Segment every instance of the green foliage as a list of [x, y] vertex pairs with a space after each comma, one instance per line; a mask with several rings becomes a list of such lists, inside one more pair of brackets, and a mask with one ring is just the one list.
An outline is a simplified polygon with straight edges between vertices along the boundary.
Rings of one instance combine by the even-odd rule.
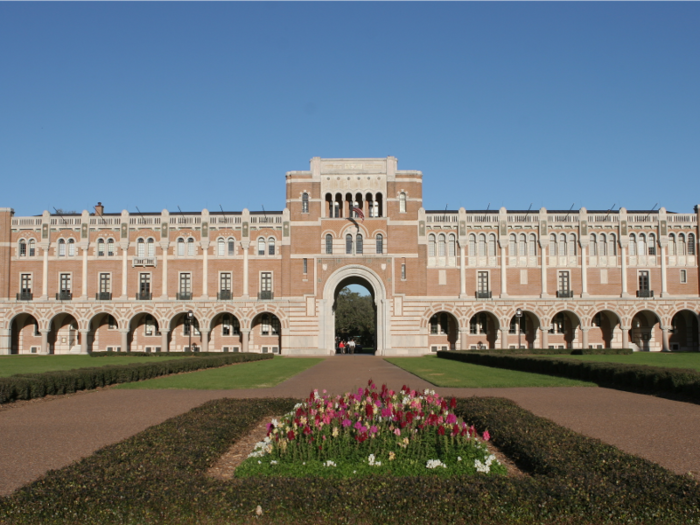
[[268, 359], [273, 356], [265, 354], [250, 354], [236, 353], [212, 356], [196, 357], [184, 359], [161, 360], [120, 365], [109, 365], [98, 367], [48, 372], [37, 374], [20, 374], [0, 379], [0, 403], [37, 398], [49, 395], [58, 395], [120, 383], [142, 380], [160, 376], [208, 368], [223, 366], [229, 364]]
[[467, 351], [438, 352], [438, 358], [450, 359], [475, 364], [521, 371], [545, 374], [593, 382], [601, 386], [613, 388], [674, 397], [700, 404], [700, 372], [688, 369], [679, 369], [620, 363], [588, 362], [573, 358], [555, 358], [539, 356], [498, 355]]
[[595, 348], [579, 349], [567, 349], [541, 348], [537, 349], [521, 348], [509, 348], [505, 349], [476, 350], [470, 350], [470, 352], [493, 355], [628, 355], [634, 352], [630, 349], [611, 348], [599, 349]]
[[629, 355], [622, 356], [616, 355], [587, 355], [575, 357], [576, 359], [586, 361], [611, 362], [630, 364], [644, 365], [673, 368], [685, 368], [700, 371], [700, 353], [696, 352], [691, 353], [687, 352], [636, 352]]
[[[634, 523], [642, 525], [700, 524], [700, 488], [694, 480], [673, 474], [649, 462], [563, 428], [501, 399], [472, 398], [458, 401], [456, 411], [482, 431], [488, 427], [493, 441], [531, 475], [525, 477], [483, 476], [422, 477], [377, 475], [361, 479], [325, 479], [321, 477], [251, 478], [223, 482], [206, 478], [204, 472], [231, 444], [248, 433], [260, 418], [288, 412], [296, 401], [284, 399], [216, 400], [154, 427], [40, 479], [0, 501], [0, 522], [8, 524], [202, 524], [275, 523], [304, 524], [396, 524], [477, 523], [481, 525], [510, 524], [599, 524]], [[255, 509], [260, 504], [263, 514], [257, 519]]]
[[373, 299], [370, 295], [363, 296], [355, 292], [346, 287], [339, 292], [336, 302], [335, 317], [335, 327], [336, 335], [345, 338], [360, 336], [361, 342], [364, 346], [369, 346], [373, 345], [375, 333], [375, 315]]
[[384, 358], [389, 362], [439, 387], [472, 388], [540, 387], [565, 386], [596, 386], [590, 382], [557, 377], [549, 375], [524, 372], [465, 363], [455, 366], [454, 362], [431, 355], [431, 356], [400, 358]]

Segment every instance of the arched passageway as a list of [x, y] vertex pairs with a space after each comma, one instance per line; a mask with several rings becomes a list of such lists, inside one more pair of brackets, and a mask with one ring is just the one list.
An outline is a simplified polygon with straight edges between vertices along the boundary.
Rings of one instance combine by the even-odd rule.
[[156, 318], [151, 313], [141, 313], [134, 316], [131, 320], [128, 342], [129, 351], [138, 352], [145, 352], [149, 353], [162, 351], [162, 340], [160, 326]]
[[671, 334], [669, 340], [669, 349], [672, 351], [700, 351], [698, 344], [699, 337], [698, 328], [698, 316], [695, 312], [688, 310], [681, 310], [673, 316], [671, 324]]
[[456, 350], [459, 333], [459, 323], [457, 318], [449, 312], [443, 311], [438, 311], [430, 317], [428, 326], [429, 330], [428, 342], [431, 352], [435, 352], [445, 350]]
[[649, 310], [644, 310], [637, 313], [632, 319], [630, 334], [630, 345], [634, 351], [661, 351], [663, 348], [663, 336], [658, 315], [654, 312]]
[[251, 327], [249, 345], [249, 351], [254, 352], [278, 354], [282, 354], [281, 324], [279, 319], [275, 314], [267, 312], [262, 312], [255, 316], [251, 323]]
[[619, 317], [616, 313], [609, 310], [603, 310], [596, 313], [591, 320], [591, 326], [588, 333], [588, 348], [617, 348], [622, 346], [622, 334], [620, 328], [621, 322]]
[[376, 345], [376, 305], [370, 289], [357, 283], [349, 285], [341, 283], [338, 287], [333, 306], [333, 310], [335, 318], [335, 343], [336, 353], [352, 354], [357, 353], [369, 353], [374, 354]]
[[35, 317], [30, 314], [25, 313], [21, 313], [12, 320], [10, 329], [11, 333], [10, 354], [38, 354], [42, 352], [41, 345], [42, 340], [38, 322]]
[[110, 351], [117, 352], [127, 350], [121, 348], [121, 338], [117, 321], [112, 314], [105, 313], [98, 313], [90, 319], [89, 327], [87, 349], [91, 352]]
[[522, 314], [519, 318], [515, 315], [511, 318], [508, 331], [509, 336], [508, 343], [508, 348], [526, 348], [533, 349], [542, 345], [538, 340], [540, 324], [539, 318], [532, 312], [523, 310]]
[[466, 345], [467, 349], [493, 349], [497, 348], [497, 343], [500, 326], [497, 318], [493, 313], [486, 311], [475, 313], [470, 319]]
[[48, 349], [50, 354], [76, 354], [81, 352], [82, 336], [78, 329], [78, 322], [72, 315], [65, 313], [59, 313], [50, 321], [50, 331], [48, 335]]
[[239, 319], [234, 315], [228, 312], [224, 312], [216, 315], [212, 320], [208, 349], [209, 351], [232, 352], [240, 352], [242, 347], [241, 328]]
[[168, 345], [169, 351], [174, 352], [191, 351], [196, 352], [202, 350], [202, 335], [199, 322], [195, 314], [189, 317], [189, 312], [183, 312], [174, 316], [170, 322], [170, 329]]

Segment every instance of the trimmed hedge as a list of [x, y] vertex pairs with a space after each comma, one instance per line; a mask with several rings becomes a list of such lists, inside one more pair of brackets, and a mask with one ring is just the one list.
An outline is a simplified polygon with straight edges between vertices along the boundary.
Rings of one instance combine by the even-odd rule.
[[105, 357], [126, 356], [149, 357], [165, 357], [188, 356], [199, 356], [222, 355], [222, 352], [193, 352], [189, 351], [179, 352], [114, 352], [101, 351], [97, 352], [90, 352], [87, 354], [91, 357]]
[[232, 353], [163, 361], [157, 360], [147, 362], [74, 369], [33, 374], [19, 374], [0, 379], [0, 404], [18, 400], [25, 400], [43, 397], [47, 395], [58, 395], [115, 384], [143, 380], [161, 376], [209, 368], [219, 367], [231, 364], [267, 359], [271, 359], [273, 355], [249, 353]]
[[518, 355], [500, 355], [470, 351], [439, 351], [438, 357], [480, 365], [536, 373], [552, 375], [592, 382], [601, 386], [630, 391], [669, 396], [700, 404], [700, 372], [689, 369], [659, 367], [620, 363], [588, 362], [571, 359]]
[[[389, 524], [423, 523], [536, 524], [593, 524], [616, 523], [661, 524], [700, 524], [700, 486], [694, 480], [671, 473], [657, 465], [571, 431], [524, 410], [509, 400], [489, 398], [459, 399], [456, 411], [478, 427], [479, 432], [489, 429], [493, 442], [530, 475], [526, 477], [476, 476], [397, 478], [379, 475], [361, 480], [254, 478], [224, 482], [206, 478], [204, 472], [236, 440], [246, 435], [260, 418], [289, 412], [297, 400], [285, 399], [218, 400], [210, 402], [94, 454], [61, 470], [49, 472], [45, 477], [0, 500], [0, 522], [11, 524], [123, 524], [188, 523], [209, 524], [254, 523], [334, 524], [338, 523]], [[262, 506], [263, 516], [255, 517], [256, 506]]]
[[626, 355], [634, 353], [631, 349], [620, 349], [616, 348], [594, 349], [590, 348], [586, 349], [554, 349], [550, 348], [542, 349], [516, 348], [509, 348], [507, 349], [475, 350], [470, 350], [468, 352], [492, 355]]

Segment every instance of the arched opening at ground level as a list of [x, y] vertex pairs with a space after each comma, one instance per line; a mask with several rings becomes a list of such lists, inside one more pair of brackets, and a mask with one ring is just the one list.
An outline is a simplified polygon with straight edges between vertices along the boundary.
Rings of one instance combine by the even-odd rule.
[[525, 348], [532, 349], [542, 345], [538, 337], [541, 331], [540, 326], [540, 320], [533, 312], [520, 310], [520, 316], [516, 314], [511, 318], [508, 330], [508, 348]]
[[190, 311], [177, 314], [170, 320], [168, 339], [168, 350], [172, 352], [193, 351], [191, 352], [206, 351], [203, 347], [202, 334], [199, 321], [193, 312]]
[[369, 353], [374, 354], [376, 346], [376, 306], [372, 291], [367, 285], [357, 282], [349, 285], [341, 281], [336, 289], [335, 299], [333, 305], [335, 333], [335, 350], [337, 354]]
[[634, 351], [659, 351], [663, 350], [663, 334], [661, 329], [659, 316], [655, 312], [648, 310], [642, 310], [633, 316], [630, 332], [630, 345]]
[[438, 311], [431, 316], [429, 320], [429, 329], [428, 342], [431, 352], [457, 349], [457, 342], [459, 334], [459, 324], [458, 320], [452, 313], [445, 311]]
[[241, 325], [239, 319], [231, 313], [227, 312], [223, 312], [216, 315], [211, 322], [211, 329], [209, 335], [208, 351], [233, 352], [238, 352], [242, 351], [242, 344]]
[[475, 314], [470, 318], [468, 331], [465, 344], [467, 349], [493, 349], [497, 348], [497, 343], [500, 326], [498, 319], [493, 313], [487, 311], [483, 311]]
[[37, 354], [42, 353], [42, 339], [38, 322], [32, 314], [22, 313], [12, 319], [10, 332], [11, 336], [10, 341], [10, 353], [18, 355], [25, 354]]
[[591, 326], [588, 331], [587, 340], [587, 348], [617, 348], [622, 346], [622, 340], [621, 321], [619, 317], [615, 312], [608, 310], [602, 310], [594, 314], [591, 320]]
[[268, 312], [261, 312], [254, 317], [251, 324], [248, 346], [248, 351], [252, 352], [261, 353], [282, 354], [282, 332], [280, 319], [275, 314]]
[[108, 313], [97, 313], [89, 322], [89, 327], [87, 348], [89, 352], [98, 351], [109, 351], [116, 352], [127, 351], [121, 347], [122, 342], [117, 321], [114, 316]]
[[81, 353], [82, 334], [78, 331], [78, 323], [73, 315], [65, 313], [60, 313], [53, 317], [50, 323], [50, 329], [47, 340], [49, 353], [58, 355], [63, 354], [76, 354]]
[[669, 350], [674, 351], [700, 351], [699, 347], [698, 314], [689, 310], [681, 310], [673, 316], [671, 323], [671, 334], [669, 340]]
[[579, 317], [574, 313], [566, 309], [555, 314], [552, 318], [547, 338], [548, 344], [548, 348], [571, 349], [575, 348], [575, 344], [577, 341], [577, 333], [581, 325]]

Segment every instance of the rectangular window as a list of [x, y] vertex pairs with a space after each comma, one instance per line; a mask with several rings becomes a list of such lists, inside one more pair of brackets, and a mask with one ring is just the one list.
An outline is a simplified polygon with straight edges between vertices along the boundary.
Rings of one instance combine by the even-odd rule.
[[108, 273], [99, 273], [99, 289], [100, 293], [107, 293], [111, 292], [111, 286], [110, 279], [111, 275]]
[[231, 334], [232, 329], [231, 316], [229, 315], [224, 315], [222, 325], [222, 335], [225, 336], [230, 336]]
[[191, 294], [191, 273], [181, 273], [179, 281], [179, 288], [180, 294]]
[[139, 290], [140, 294], [149, 294], [151, 290], [150, 291], [151, 273], [139, 273]]
[[406, 280], [406, 264], [404, 263], [402, 263], [401, 268], [401, 278], [402, 280]]
[[231, 290], [231, 273], [229, 272], [225, 272], [220, 274], [220, 291], [226, 291], [230, 292]]
[[29, 256], [31, 257], [35, 256], [35, 244], [33, 240], [30, 240], [29, 245]]
[[32, 278], [31, 274], [21, 274], [21, 285], [20, 292], [23, 294], [30, 294], [32, 291]]
[[305, 258], [303, 260], [303, 274], [307, 274], [308, 272], [308, 260], [309, 259]]
[[145, 324], [145, 335], [148, 336], [153, 336], [153, 335], [155, 331], [155, 320], [152, 316], [148, 316], [146, 319]]
[[489, 291], [489, 286], [488, 271], [479, 271], [477, 275], [477, 282], [478, 292], [485, 293]]
[[563, 293], [568, 293], [570, 290], [570, 273], [567, 271], [559, 271], [559, 278], [558, 283], [559, 287], [559, 291]]
[[68, 273], [63, 273], [61, 274], [60, 275], [60, 292], [63, 293], [71, 293], [71, 275]]
[[104, 256], [104, 246], [105, 248], [104, 242], [98, 242], [97, 245], [97, 255], [100, 256]]
[[687, 282], [687, 270], [680, 270], [680, 282], [684, 284], [688, 283]]
[[647, 291], [650, 289], [649, 286], [649, 271], [639, 271], [639, 291]]
[[26, 256], [27, 254], [27, 244], [23, 241], [21, 241], [19, 245], [19, 256], [22, 257]]
[[270, 318], [269, 314], [264, 314], [262, 317], [261, 330], [261, 334], [264, 335], [269, 335], [270, 331]]
[[230, 239], [228, 242], [228, 254], [229, 256], [233, 256], [234, 254], [234, 249], [235, 247], [234, 240]]
[[263, 292], [272, 292], [272, 272], [261, 272], [261, 281], [260, 290]]
[[109, 256], [113, 256], [114, 254], [114, 243], [112, 239], [109, 239], [108, 243], [107, 244], [107, 255]]

